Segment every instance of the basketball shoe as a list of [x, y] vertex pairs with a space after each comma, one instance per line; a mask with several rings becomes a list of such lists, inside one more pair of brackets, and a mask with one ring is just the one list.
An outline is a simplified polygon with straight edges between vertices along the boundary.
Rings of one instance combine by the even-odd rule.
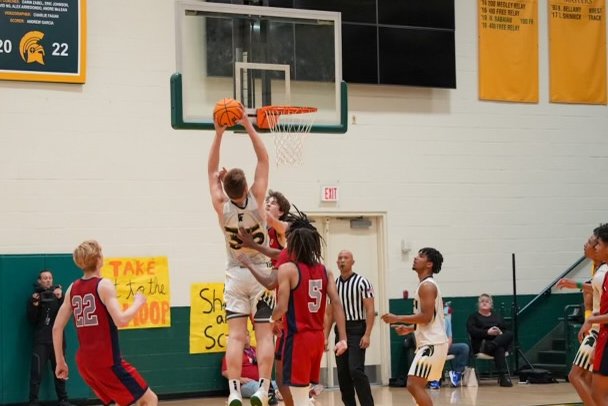
[[[268, 392], [266, 391], [261, 387], [250, 397], [251, 406], [268, 406]], [[233, 405], [228, 405], [231, 406]]]
[[242, 398], [240, 394], [238, 393], [232, 393], [229, 395], [228, 402], [228, 406], [242, 406]]

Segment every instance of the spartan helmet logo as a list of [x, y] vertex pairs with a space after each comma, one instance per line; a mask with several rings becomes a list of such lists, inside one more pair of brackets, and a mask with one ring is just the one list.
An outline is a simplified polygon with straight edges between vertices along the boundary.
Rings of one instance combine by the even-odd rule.
[[30, 31], [24, 35], [20, 41], [20, 54], [23, 60], [28, 64], [36, 62], [44, 66], [44, 59], [45, 53], [44, 48], [39, 42], [44, 38], [44, 33], [37, 31]]

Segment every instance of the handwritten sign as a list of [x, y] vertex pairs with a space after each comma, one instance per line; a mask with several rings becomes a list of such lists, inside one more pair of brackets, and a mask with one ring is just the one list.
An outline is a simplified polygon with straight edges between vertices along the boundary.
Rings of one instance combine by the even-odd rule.
[[[226, 305], [224, 301], [224, 283], [197, 283], [191, 285], [191, 300], [189, 354], [222, 352], [226, 352], [227, 339], [229, 332], [225, 311]], [[251, 345], [255, 347], [255, 342], [254, 335], [250, 333], [251, 339]], [[248, 329], [251, 333], [253, 330], [250, 319], [248, 322]]]
[[118, 299], [124, 310], [133, 303], [134, 295], [139, 292], [146, 296], [147, 301], [139, 310], [128, 326], [122, 328], [125, 329], [171, 327], [170, 310], [170, 296], [168, 262], [167, 257], [140, 257], [136, 258], [105, 258], [103, 267], [101, 271], [103, 277], [112, 280], [116, 288]]

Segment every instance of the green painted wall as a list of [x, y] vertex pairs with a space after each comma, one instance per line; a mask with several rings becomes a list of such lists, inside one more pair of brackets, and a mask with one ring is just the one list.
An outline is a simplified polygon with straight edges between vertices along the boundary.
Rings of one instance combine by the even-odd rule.
[[[29, 368], [32, 340], [32, 327], [26, 319], [26, 303], [33, 290], [32, 286], [42, 268], [51, 268], [56, 282], [66, 288], [70, 282], [80, 277], [82, 273], [73, 263], [71, 255], [59, 254], [55, 255], [0, 255], [0, 283], [4, 291], [0, 298], [0, 405], [27, 402], [29, 393]], [[120, 331], [120, 343], [123, 356], [139, 370], [150, 385], [159, 394], [169, 394], [215, 392], [227, 390], [227, 383], [220, 373], [222, 353], [192, 355], [188, 354], [190, 307], [173, 307], [171, 311], [172, 327], [166, 328]], [[71, 399], [91, 399], [95, 397], [79, 376], [75, 362], [75, 352], [77, 348], [76, 332], [70, 322], [66, 331], [67, 355], [70, 371], [70, 378], [67, 383], [68, 393]], [[40, 396], [41, 400], [56, 400], [49, 365], [47, 376], [43, 380]]]
[[[0, 259], [0, 284], [3, 288], [3, 293], [0, 298], [0, 404], [23, 402], [29, 401], [29, 372], [31, 356], [33, 328], [26, 317], [26, 305], [33, 292], [33, 284], [36, 280], [41, 269], [50, 268], [54, 274], [54, 283], [65, 287], [80, 275], [81, 271], [75, 267], [70, 256], [64, 255], [2, 255]], [[70, 378], [67, 383], [68, 393], [75, 398], [88, 398], [92, 395], [78, 374], [74, 364], [70, 363]], [[49, 363], [47, 375], [43, 379], [40, 395], [41, 399], [56, 399]], [[76, 346], [76, 338], [73, 326], [69, 325], [66, 337], [68, 359], [73, 359]]]
[[[519, 318], [519, 339], [520, 347], [525, 352], [551, 331], [559, 322], [558, 318], [563, 317], [563, 310], [566, 305], [579, 303], [583, 300], [580, 292], [570, 294], [549, 294], [543, 297]], [[453, 336], [454, 342], [467, 342], [466, 323], [468, 316], [477, 310], [477, 296], [473, 297], [466, 297], [444, 298], [445, 301], [450, 301], [453, 309], [452, 320]], [[391, 375], [395, 377], [405, 375], [405, 360], [402, 349], [403, 338], [391, 330]], [[512, 296], [498, 295], [493, 297], [495, 310], [507, 318], [512, 316]], [[389, 308], [392, 313], [401, 314], [409, 314], [412, 310], [412, 299], [389, 299]], [[534, 295], [520, 295], [518, 299], [518, 305], [520, 309], [527, 303], [534, 298]]]

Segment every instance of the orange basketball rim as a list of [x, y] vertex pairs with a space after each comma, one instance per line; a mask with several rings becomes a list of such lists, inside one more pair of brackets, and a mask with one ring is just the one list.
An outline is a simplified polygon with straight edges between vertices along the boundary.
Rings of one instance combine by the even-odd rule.
[[315, 107], [293, 106], [265, 106], [257, 109], [257, 126], [261, 129], [272, 129], [279, 124], [279, 117], [282, 115], [293, 115], [298, 114], [313, 113], [319, 110]]

